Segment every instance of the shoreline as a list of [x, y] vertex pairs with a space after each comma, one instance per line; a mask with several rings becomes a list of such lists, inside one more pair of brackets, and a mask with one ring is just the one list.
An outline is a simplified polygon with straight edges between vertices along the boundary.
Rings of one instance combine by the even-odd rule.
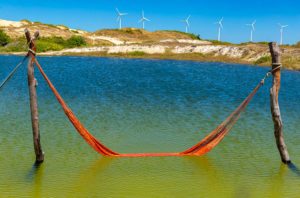
[[[239, 59], [235, 58], [231, 58], [226, 56], [211, 56], [198, 53], [192, 53], [174, 54], [169, 53], [159, 54], [160, 53], [152, 54], [146, 54], [138, 55], [140, 54], [120, 53], [112, 53], [112, 54], [101, 52], [93, 52], [83, 53], [85, 52], [77, 53], [64, 53], [60, 54], [58, 50], [57, 53], [51, 51], [51, 54], [45, 53], [37, 53], [38, 56], [45, 57], [67, 56], [82, 57], [100, 57], [115, 58], [138, 59], [142, 59], [165, 60], [175, 60], [203, 62], [216, 62], [228, 64], [239, 64], [246, 65], [252, 67], [252, 66], [261, 67], [271, 67], [271, 65], [265, 64], [255, 64], [252, 62]], [[27, 53], [23, 52], [9, 52], [3, 53], [1, 51], [0, 56], [10, 56], [8, 55], [17, 56], [23, 56]], [[300, 69], [293, 69], [284, 67], [285, 70], [296, 71], [300, 71]]]
[[[73, 52], [59, 54], [60, 51], [56, 51], [59, 53], [52, 52], [49, 55], [48, 52], [44, 53], [37, 53], [38, 56], [45, 57], [67, 56], [88, 57], [102, 57], [115, 58], [138, 59], [143, 59], [166, 60], [181, 60], [201, 62], [217, 62], [231, 64], [245, 64], [251, 66], [256, 66], [267, 67], [268, 65], [259, 64], [255, 64], [249, 61], [223, 56], [219, 56], [213, 57], [198, 53], [190, 53], [174, 54], [166, 53], [162, 54], [160, 53], [136, 55], [137, 54], [123, 53], [114, 53], [108, 54], [110, 53], [96, 52], [91, 52], [83, 53], [85, 52], [77, 53], [71, 53]], [[11, 55], [16, 56], [23, 56], [27, 53], [23, 52], [0, 52], [0, 56], [7, 56]]]
[[[267, 66], [271, 65], [271, 59], [268, 42], [248, 42], [236, 44], [222, 41], [210, 40], [201, 39], [198, 35], [172, 30], [160, 30], [151, 32], [143, 29], [135, 28], [109, 29], [104, 29], [94, 32], [75, 31], [67, 27], [45, 24], [38, 22], [23, 21], [18, 22], [6, 21], [3, 30], [13, 40], [7, 41], [6, 45], [0, 47], [0, 54], [7, 55], [16, 55], [23, 54], [27, 51], [27, 46], [24, 40], [24, 27], [32, 31], [40, 30], [42, 37], [37, 40], [38, 51], [40, 56], [62, 56], [66, 55], [79, 56], [90, 56], [111, 57], [132, 58], [155, 59], [163, 60], [167, 59], [174, 60], [186, 60], [206, 62], [219, 62], [233, 64], [242, 64], [262, 66]], [[300, 45], [281, 45], [282, 63], [286, 69], [300, 71]], [[14, 27], [6, 24], [15, 24]]]

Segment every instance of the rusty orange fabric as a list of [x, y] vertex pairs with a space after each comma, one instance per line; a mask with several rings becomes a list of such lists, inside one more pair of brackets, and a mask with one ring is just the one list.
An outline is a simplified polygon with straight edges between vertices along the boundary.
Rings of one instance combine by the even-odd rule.
[[94, 137], [84, 126], [78, 119], [71, 110], [60, 95], [50, 80], [45, 73], [39, 62], [35, 59], [35, 63], [44, 78], [60, 104], [69, 120], [73, 125], [77, 131], [88, 144], [96, 151], [101, 154], [105, 156], [122, 157], [151, 157], [174, 156], [179, 156], [194, 155], [198, 156], [206, 154], [219, 144], [226, 135], [230, 130], [239, 118], [241, 113], [247, 106], [259, 89], [263, 84], [262, 80], [255, 88], [247, 97], [235, 110], [232, 114], [215, 129], [203, 139], [196, 144], [190, 148], [186, 150], [181, 152], [159, 153], [119, 153], [112, 150], [107, 147]]

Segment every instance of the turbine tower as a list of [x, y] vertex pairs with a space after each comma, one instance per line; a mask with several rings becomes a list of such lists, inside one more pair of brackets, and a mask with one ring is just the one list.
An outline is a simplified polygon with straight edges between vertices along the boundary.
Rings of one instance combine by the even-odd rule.
[[127, 13], [122, 13], [117, 9], [119, 8], [116, 8], [117, 16], [117, 21], [119, 21], [119, 29], [123, 28], [122, 27], [122, 16], [129, 14]]
[[184, 20], [180, 20], [185, 23], [185, 30], [186, 28], [185, 32], [188, 33], [188, 29], [190, 25], [189, 22], [189, 18], [192, 16], [190, 15]]
[[218, 26], [218, 41], [222, 40], [221, 39], [221, 29], [223, 29], [223, 23], [222, 25], [223, 18], [223, 16], [219, 21], [214, 24], [217, 24]]
[[250, 42], [253, 42], [253, 33], [255, 30], [255, 28], [256, 20], [254, 21], [250, 24], [246, 24], [247, 26], [251, 26], [250, 38]]
[[144, 30], [145, 28], [145, 21], [146, 21], [150, 22], [151, 21], [144, 16], [144, 11], [142, 11], [142, 17], [139, 21], [140, 24], [142, 21], [142, 26]]
[[283, 29], [289, 26], [287, 25], [281, 25], [279, 22], [278, 24], [280, 27], [280, 45], [284, 44], [283, 43]]

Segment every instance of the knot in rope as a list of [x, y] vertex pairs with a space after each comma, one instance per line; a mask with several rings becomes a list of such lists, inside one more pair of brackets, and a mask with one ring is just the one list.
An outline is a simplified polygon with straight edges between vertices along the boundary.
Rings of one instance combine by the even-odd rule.
[[31, 44], [32, 44], [35, 39], [36, 41], [36, 37], [32, 37], [34, 38], [30, 38], [29, 42], [27, 43], [28, 47], [28, 52], [27, 57], [29, 54], [29, 52], [33, 54], [33, 56], [36, 56], [36, 52], [32, 49], [31, 48]]
[[262, 86], [263, 85], [265, 81], [265, 79], [271, 76], [274, 72], [275, 71], [281, 68], [282, 67], [282, 63], [272, 63], [272, 66], [278, 66], [273, 69], [268, 71], [264, 77], [261, 81]]
[[36, 56], [36, 52], [33, 50], [29, 48], [28, 51], [28, 55], [29, 53], [29, 52], [33, 54], [35, 56]]

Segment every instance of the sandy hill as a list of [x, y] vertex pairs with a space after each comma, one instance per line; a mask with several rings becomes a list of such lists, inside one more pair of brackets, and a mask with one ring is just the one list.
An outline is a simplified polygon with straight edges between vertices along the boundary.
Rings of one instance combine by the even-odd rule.
[[[105, 29], [92, 32], [74, 29], [61, 25], [44, 24], [39, 22], [33, 22], [26, 20], [16, 21], [0, 20], [0, 30], [2, 30], [14, 40], [2, 48], [2, 53], [21, 52], [26, 49], [26, 43], [18, 40], [18, 37], [24, 38], [24, 29], [26, 28], [33, 32], [39, 29], [41, 37], [62, 37], [65, 41], [75, 35], [83, 37], [85, 44], [78, 46], [61, 45], [61, 40], [54, 38], [43, 38], [38, 41], [40, 52], [44, 52], [45, 55], [65, 55], [69, 54], [82, 55], [113, 56], [119, 56], [165, 58], [194, 60], [205, 61], [214, 61], [248, 63], [252, 64], [269, 65], [271, 60], [267, 43], [254, 43], [234, 44], [223, 42], [201, 40], [197, 35], [177, 31], [167, 30], [163, 30], [151, 32], [146, 30], [134, 28], [110, 29]], [[287, 68], [300, 70], [300, 44], [292, 46], [280, 46], [283, 50], [283, 62]]]
[[171, 39], [182, 39], [199, 40], [195, 35], [176, 31], [160, 31], [150, 32], [145, 30], [133, 28], [124, 28], [122, 29], [108, 29], [100, 30], [95, 32], [94, 35], [99, 36], [109, 36], [118, 38], [121, 40], [132, 42], [157, 42], [162, 40]]
[[0, 29], [1, 29], [12, 38], [15, 38], [24, 36], [24, 29], [26, 28], [33, 32], [37, 30], [39, 30], [41, 36], [46, 37], [56, 36], [60, 36], [64, 38], [68, 38], [72, 36], [73, 35], [84, 35], [88, 32], [80, 30], [72, 29], [71, 29], [65, 26], [61, 25], [44, 24], [39, 22], [33, 22], [26, 20], [16, 21], [12, 21], [4, 20], [0, 19]]
[[205, 41], [201, 41], [196, 35], [185, 33], [177, 31], [168, 31], [170, 30], [150, 32], [145, 30], [133, 28], [113, 29], [109, 29], [99, 30], [95, 32], [89, 32], [81, 30], [76, 29], [72, 29], [63, 25], [46, 24], [39, 22], [33, 22], [26, 20], [16, 21], [12, 21], [4, 20], [0, 19], [0, 29], [1, 29], [12, 38], [23, 37], [25, 28], [29, 29], [32, 32], [39, 30], [42, 37], [46, 37], [59, 36], [63, 38], [69, 38], [73, 35], [79, 35], [85, 37], [89, 43], [112, 45], [132, 44], [135, 43], [139, 44], [144, 43], [142, 44], [165, 43], [178, 43], [201, 44], [208, 44], [209, 42]]

